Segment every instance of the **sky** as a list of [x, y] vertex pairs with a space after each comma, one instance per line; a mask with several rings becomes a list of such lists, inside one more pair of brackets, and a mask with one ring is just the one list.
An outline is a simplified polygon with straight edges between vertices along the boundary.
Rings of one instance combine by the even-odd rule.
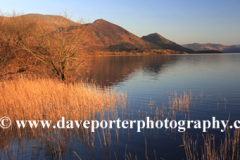
[[56, 1], [50, 0], [0, 0], [0, 8], [3, 13], [12, 13], [13, 9], [16, 12], [25, 14], [32, 13], [49, 14], [54, 15], [63, 14], [65, 10], [69, 16], [72, 15], [72, 20], [76, 21], [82, 18], [89, 23], [93, 22], [97, 19], [103, 19], [120, 26], [140, 37], [153, 33], [158, 33], [166, 38], [179, 44], [196, 43], [217, 43], [227, 45], [240, 44], [240, 0], [67, 0], [60, 0]]

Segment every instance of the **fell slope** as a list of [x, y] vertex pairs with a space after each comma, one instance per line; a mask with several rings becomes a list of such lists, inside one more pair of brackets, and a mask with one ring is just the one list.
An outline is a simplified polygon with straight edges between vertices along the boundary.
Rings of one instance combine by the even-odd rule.
[[176, 43], [169, 40], [157, 33], [152, 33], [154, 34], [150, 34], [146, 36], [143, 36], [142, 39], [158, 46], [153, 46], [152, 49], [168, 49], [178, 51], [190, 52], [194, 52], [193, 50], [189, 49], [177, 44]]
[[92, 35], [91, 45], [96, 48], [106, 49], [104, 48], [124, 49], [129, 49], [130, 46], [131, 50], [135, 48], [142, 49], [150, 48], [149, 43], [145, 41], [133, 34], [123, 28], [119, 26], [109, 22], [102, 19], [99, 19], [94, 22], [86, 25], [87, 29], [87, 31], [91, 33]]

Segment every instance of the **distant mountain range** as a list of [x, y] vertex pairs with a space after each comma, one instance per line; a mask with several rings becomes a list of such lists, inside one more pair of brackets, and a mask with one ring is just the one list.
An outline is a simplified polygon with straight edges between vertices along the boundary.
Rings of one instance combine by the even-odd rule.
[[240, 45], [230, 45], [230, 46], [218, 44], [207, 43], [205, 44], [194, 43], [192, 44], [185, 44], [181, 46], [194, 50], [195, 51], [203, 50], [201, 51], [216, 50], [221, 52], [230, 53], [240, 53]]

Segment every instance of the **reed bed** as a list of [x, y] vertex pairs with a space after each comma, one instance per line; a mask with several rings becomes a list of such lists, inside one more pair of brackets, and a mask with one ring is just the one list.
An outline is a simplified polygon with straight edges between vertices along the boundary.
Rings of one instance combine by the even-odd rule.
[[[193, 141], [191, 137], [190, 138], [187, 134], [183, 134], [183, 142], [187, 160], [240, 160], [239, 143], [240, 129], [236, 129], [233, 134], [232, 137], [228, 128], [225, 132], [225, 138], [221, 140], [221, 142], [219, 146], [216, 145], [216, 141], [215, 136], [214, 134], [210, 134], [208, 133], [204, 135], [205, 134], [202, 135], [203, 139], [203, 143], [204, 142], [202, 146], [199, 146], [198, 141], [198, 140]], [[200, 151], [198, 147], [202, 147]]]
[[67, 83], [53, 79], [39, 78], [32, 78], [19, 76], [9, 80], [0, 80], [0, 117], [6, 116], [10, 118], [12, 122], [11, 128], [5, 129], [0, 128], [0, 150], [4, 152], [5, 159], [16, 159], [15, 154], [19, 156], [18, 152], [22, 152], [28, 148], [32, 148], [34, 157], [34, 150], [37, 156], [41, 153], [49, 158], [58, 159], [62, 159], [64, 153], [67, 148], [71, 147], [74, 139], [79, 139], [83, 145], [89, 145], [94, 138], [96, 136], [90, 132], [90, 128], [86, 129], [82, 127], [74, 129], [64, 129], [42, 128], [40, 124], [38, 128], [31, 129], [28, 125], [24, 128], [18, 129], [15, 120], [52, 120], [52, 124], [53, 124], [64, 117], [68, 120], [82, 120], [103, 119], [106, 111], [116, 111], [117, 107], [125, 105], [125, 101], [126, 95], [121, 92], [116, 92], [115, 90], [108, 88], [103, 89], [95, 85], [86, 84], [82, 82], [76, 83]]
[[170, 108], [169, 110], [174, 113], [175, 112], [182, 112], [186, 110], [189, 111], [189, 105], [192, 103], [193, 99], [192, 101], [192, 96], [191, 91], [189, 95], [184, 92], [184, 94], [179, 96], [178, 98], [178, 96], [176, 91], [175, 90], [174, 97], [170, 98], [172, 97], [169, 97], [169, 104]]
[[107, 88], [101, 89], [94, 85], [90, 85], [82, 83], [72, 83], [68, 84], [57, 80], [49, 79], [33, 79], [18, 77], [18, 79], [1, 81], [0, 84], [0, 116], [5, 116], [9, 117], [12, 121], [17, 120], [40, 120], [45, 119], [55, 121], [61, 119], [61, 117], [65, 117], [74, 120], [82, 120], [94, 118], [95, 113], [99, 112], [105, 109], [108, 109], [115, 106], [118, 102], [125, 101], [125, 97], [123, 93], [118, 93], [112, 89]]
[[[119, 116], [116, 106], [122, 106], [122, 111], [126, 112], [126, 95], [109, 88], [100, 88], [95, 85], [91, 85], [82, 83], [65, 83], [57, 80], [49, 79], [20, 77], [10, 80], [2, 80], [0, 83], [0, 117], [5, 116], [9, 117], [14, 123], [14, 120], [48, 120], [57, 121], [64, 117], [72, 120], [101, 119], [115, 119]], [[43, 159], [47, 158], [52, 159], [65, 159], [66, 155], [74, 153], [75, 158], [80, 159], [85, 156], [77, 153], [68, 149], [77, 141], [87, 150], [85, 158], [89, 159], [89, 153], [92, 153], [92, 157], [95, 157], [95, 152], [99, 147], [103, 159], [118, 159], [118, 154], [124, 154], [119, 152], [114, 152], [114, 155], [111, 155], [112, 149], [115, 145], [119, 146], [119, 136], [123, 136], [115, 126], [115, 133], [110, 131], [110, 129], [98, 129], [95, 133], [91, 133], [89, 129], [66, 130], [52, 129], [32, 129], [28, 128], [22, 129], [17, 129], [16, 124], [13, 123], [12, 127], [6, 130], [0, 129], [0, 151], [2, 150], [5, 159], [21, 159], [21, 153], [25, 148], [29, 147], [33, 158]], [[199, 146], [198, 141], [194, 141], [191, 137], [184, 133], [182, 138], [187, 160], [230, 160], [240, 159], [239, 150], [239, 142], [240, 130], [235, 130], [231, 138], [228, 128], [225, 133], [225, 139], [222, 140], [220, 145], [217, 145], [215, 135], [209, 134], [203, 135], [203, 146]], [[185, 114], [185, 118], [189, 118], [189, 107], [193, 104], [192, 93], [188, 94], [184, 93], [179, 96], [176, 92], [169, 95], [169, 101], [167, 106], [158, 107], [154, 101], [150, 100], [150, 104], [146, 104], [155, 121], [161, 119], [169, 118], [171, 120], [176, 120], [177, 113]], [[132, 153], [133, 149], [130, 146], [130, 132], [128, 128], [128, 144], [125, 149], [125, 158], [127, 160], [139, 159], [137, 153]], [[143, 130], [143, 136], [145, 137], [145, 159], [149, 160], [149, 154], [153, 154], [155, 159], [164, 159], [161, 157], [157, 157], [155, 150], [148, 150], [147, 139], [144, 135], [147, 134], [147, 130]], [[168, 128], [163, 132], [169, 135], [176, 135], [176, 130]], [[158, 139], [158, 129], [149, 133]], [[148, 115], [139, 109], [138, 114], [143, 116]], [[17, 137], [17, 142], [12, 139]]]

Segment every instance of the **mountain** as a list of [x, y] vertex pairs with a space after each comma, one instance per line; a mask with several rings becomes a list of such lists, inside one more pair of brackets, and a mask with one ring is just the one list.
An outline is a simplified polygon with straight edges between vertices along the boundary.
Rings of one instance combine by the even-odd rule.
[[195, 52], [191, 49], [189, 49], [177, 44], [176, 43], [169, 40], [157, 33], [152, 33], [154, 34], [150, 34], [146, 36], [143, 36], [142, 39], [151, 43], [151, 45], [150, 43], [152, 49], [168, 49], [178, 51], [191, 52]]
[[[147, 36], [140, 38], [123, 28], [117, 25], [102, 19], [98, 19], [92, 23], [89, 23], [82, 26], [88, 33], [91, 36], [87, 42], [89, 44], [87, 44], [89, 48], [98, 49], [122, 50], [129, 49], [168, 49], [177, 51], [192, 52], [194, 52], [192, 50], [188, 49], [185, 48], [171, 41], [170, 41], [158, 34], [151, 34]], [[36, 14], [27, 14], [29, 15], [24, 15], [31, 18], [35, 18], [46, 21], [48, 23], [54, 24], [56, 27], [60, 27], [67, 23], [69, 26], [73, 26], [77, 24], [76, 23], [65, 18], [61, 16], [46, 15]]]
[[76, 25], [76, 22], [74, 22], [62, 16], [56, 15], [50, 15], [34, 14], [25, 14], [27, 15], [22, 15], [22, 17], [32, 18], [40, 20], [42, 20], [49, 23], [54, 24], [57, 26], [65, 25], [66, 24], [70, 26], [72, 25]]
[[207, 43], [205, 44], [194, 43], [192, 44], [185, 44], [181, 46], [191, 49], [195, 51], [204, 50], [202, 51], [207, 50], [216, 50], [221, 52], [230, 53], [240, 53], [240, 45], [230, 45], [230, 46], [218, 44]]
[[[18, 16], [20, 22], [24, 22], [25, 20], [29, 20], [34, 19], [33, 23], [31, 23], [31, 27], [35, 26], [39, 23], [43, 23], [47, 25], [49, 33], [54, 32], [58, 28], [62, 28], [67, 27], [68, 31], [76, 29], [81, 29], [84, 33], [82, 37], [87, 37], [83, 44], [84, 48], [89, 49], [96, 49], [96, 50], [100, 49], [121, 50], [133, 50], [166, 49], [177, 51], [186, 52], [193, 52], [193, 50], [186, 48], [175, 43], [165, 38], [159, 34], [155, 33], [154, 34], [150, 34], [141, 38], [137, 36], [123, 28], [117, 25], [102, 19], [99, 19], [91, 23], [79, 25], [79, 23], [74, 22], [64, 17], [55, 15], [30, 14]], [[0, 17], [1, 21], [9, 19], [7, 17]]]
[[123, 28], [119, 26], [109, 22], [102, 19], [99, 19], [92, 23], [86, 24], [87, 30], [88, 32], [92, 34], [92, 38], [91, 38], [90, 42], [94, 48], [107, 49], [105, 48], [114, 49], [136, 49], [134, 48], [143, 49], [150, 48], [150, 47], [149, 43], [141, 39]]
[[[70, 30], [75, 29], [82, 29], [84, 33], [82, 34], [87, 37], [87, 41], [84, 41], [84, 48], [89, 49], [145, 49], [150, 49], [150, 47], [149, 43], [145, 41], [133, 34], [123, 28], [119, 26], [109, 22], [102, 19], [99, 19], [92, 23], [85, 24], [79, 25], [79, 23], [74, 22], [64, 17], [55, 15], [30, 14], [25, 14], [27, 15], [22, 15], [14, 17], [12, 18], [15, 18], [19, 21], [29, 21], [31, 22], [31, 27], [35, 26], [39, 23], [43, 23], [49, 26], [48, 29], [49, 32], [54, 32], [57, 28], [66, 27]], [[0, 18], [1, 23], [4, 20], [8, 21], [10, 17], [6, 17], [2, 16]]]
[[240, 53], [240, 45], [232, 45], [230, 46], [229, 46], [222, 51], [222, 52], [229, 53]]
[[13, 23], [14, 21], [14, 25], [21, 25], [26, 24], [24, 25], [29, 25], [30, 28], [34, 28], [35, 27], [39, 24], [43, 24], [48, 27], [48, 31], [54, 31], [58, 28], [65, 27], [77, 26], [79, 24], [64, 17], [56, 15], [51, 15], [33, 14], [24, 14], [26, 15], [14, 16], [10, 17], [0, 16], [0, 22], [2, 25], [7, 24], [12, 21]]

